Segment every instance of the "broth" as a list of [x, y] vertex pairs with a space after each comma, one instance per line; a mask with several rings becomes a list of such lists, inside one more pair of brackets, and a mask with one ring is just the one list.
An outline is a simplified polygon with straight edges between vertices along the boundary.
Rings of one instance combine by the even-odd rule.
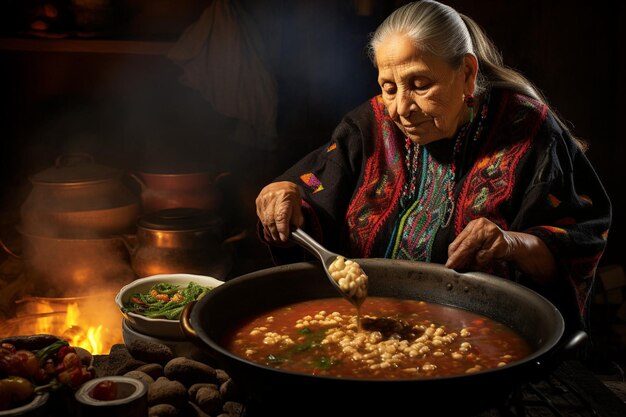
[[507, 326], [484, 316], [454, 307], [420, 301], [369, 296], [360, 308], [364, 329], [358, 330], [354, 306], [340, 297], [306, 301], [278, 308], [253, 318], [234, 330], [224, 342], [224, 346], [232, 353], [250, 361], [279, 369], [315, 375], [372, 379], [401, 379], [456, 375], [500, 367], [529, 355], [532, 349], [523, 338]]

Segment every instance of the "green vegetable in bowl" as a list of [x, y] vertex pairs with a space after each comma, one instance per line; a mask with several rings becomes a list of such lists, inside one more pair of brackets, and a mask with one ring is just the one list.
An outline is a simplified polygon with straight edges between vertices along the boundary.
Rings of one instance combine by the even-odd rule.
[[124, 303], [124, 311], [139, 314], [151, 318], [164, 318], [174, 320], [178, 320], [185, 305], [192, 301], [199, 299], [213, 288], [202, 286], [194, 282], [190, 282], [187, 287], [183, 288], [179, 285], [164, 283], [158, 283], [152, 286], [147, 293], [136, 293], [131, 296], [128, 301]]

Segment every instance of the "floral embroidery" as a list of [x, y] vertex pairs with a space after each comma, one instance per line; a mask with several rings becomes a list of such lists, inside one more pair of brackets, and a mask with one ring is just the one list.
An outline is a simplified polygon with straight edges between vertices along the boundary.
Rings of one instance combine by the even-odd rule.
[[365, 170], [363, 183], [357, 191], [348, 208], [346, 216], [347, 227], [350, 237], [351, 250], [361, 257], [370, 257], [374, 243], [374, 239], [394, 208], [399, 199], [405, 179], [403, 142], [395, 135], [393, 121], [389, 118], [380, 95], [370, 100], [377, 123], [375, 130], [376, 138], [373, 153], [368, 159]]
[[398, 228], [399, 232], [396, 238], [391, 257], [401, 259], [411, 259], [427, 262], [431, 260], [434, 237], [444, 220], [446, 203], [448, 199], [447, 188], [446, 184], [452, 184], [454, 180], [454, 173], [449, 165], [438, 161], [428, 154], [426, 148], [422, 149], [425, 160], [424, 165], [427, 170], [424, 176], [424, 193], [420, 192], [417, 198], [402, 216]]
[[[484, 217], [488, 218], [506, 231], [509, 225], [505, 218], [505, 214], [501, 211], [513, 194], [517, 172], [517, 168], [521, 160], [531, 148], [532, 139], [540, 125], [547, 115], [547, 106], [539, 102], [518, 94], [503, 96], [503, 100], [498, 113], [495, 117], [493, 132], [498, 132], [497, 136], [492, 133], [487, 137], [485, 147], [477, 162], [470, 171], [459, 195], [455, 217], [455, 231], [458, 235], [468, 223], [475, 218]], [[511, 115], [506, 115], [505, 110], [511, 108], [520, 108]]]
[[308, 173], [300, 176], [300, 179], [308, 186], [312, 189], [314, 194], [323, 190], [324, 188], [319, 179], [312, 173]]

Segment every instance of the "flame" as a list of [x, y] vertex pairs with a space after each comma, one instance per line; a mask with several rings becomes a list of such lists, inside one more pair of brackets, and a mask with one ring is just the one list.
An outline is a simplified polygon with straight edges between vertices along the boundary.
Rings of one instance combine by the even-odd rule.
[[101, 354], [102, 353], [102, 325], [92, 326], [88, 326], [86, 334], [81, 328], [80, 324], [80, 311], [77, 303], [69, 303], [67, 307], [65, 322], [66, 329], [75, 329], [76, 331], [69, 335], [70, 339], [69, 341], [72, 346], [77, 346], [85, 349], [94, 354]]
[[31, 310], [37, 318], [33, 323], [21, 325], [18, 331], [22, 334], [49, 334], [56, 335], [66, 340], [72, 346], [80, 347], [87, 350], [92, 354], [107, 354], [114, 344], [122, 343], [120, 316], [117, 307], [106, 304], [106, 300], [93, 299], [88, 302], [82, 303], [80, 309], [78, 302], [64, 303], [65, 310], [59, 310], [58, 302], [54, 304], [46, 300], [38, 300]]
[[[38, 319], [35, 324], [35, 334], [50, 334], [54, 327], [54, 317], [52, 314], [48, 317], [43, 316]], [[42, 314], [49, 313], [54, 313], [52, 306], [48, 303], [44, 302], [39, 304], [37, 309], [37, 313]]]

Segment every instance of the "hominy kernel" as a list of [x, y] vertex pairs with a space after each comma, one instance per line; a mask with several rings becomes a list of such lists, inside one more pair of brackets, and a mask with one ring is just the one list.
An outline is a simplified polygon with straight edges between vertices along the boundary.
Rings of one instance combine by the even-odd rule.
[[358, 264], [351, 260], [346, 260], [343, 256], [338, 256], [333, 262], [328, 269], [332, 278], [337, 283], [339, 287], [348, 297], [358, 301], [363, 300], [367, 295], [367, 277], [363, 272]]
[[353, 354], [357, 352], [357, 351], [354, 347], [348, 346], [347, 346], [343, 348], [342, 351], [347, 354]]

